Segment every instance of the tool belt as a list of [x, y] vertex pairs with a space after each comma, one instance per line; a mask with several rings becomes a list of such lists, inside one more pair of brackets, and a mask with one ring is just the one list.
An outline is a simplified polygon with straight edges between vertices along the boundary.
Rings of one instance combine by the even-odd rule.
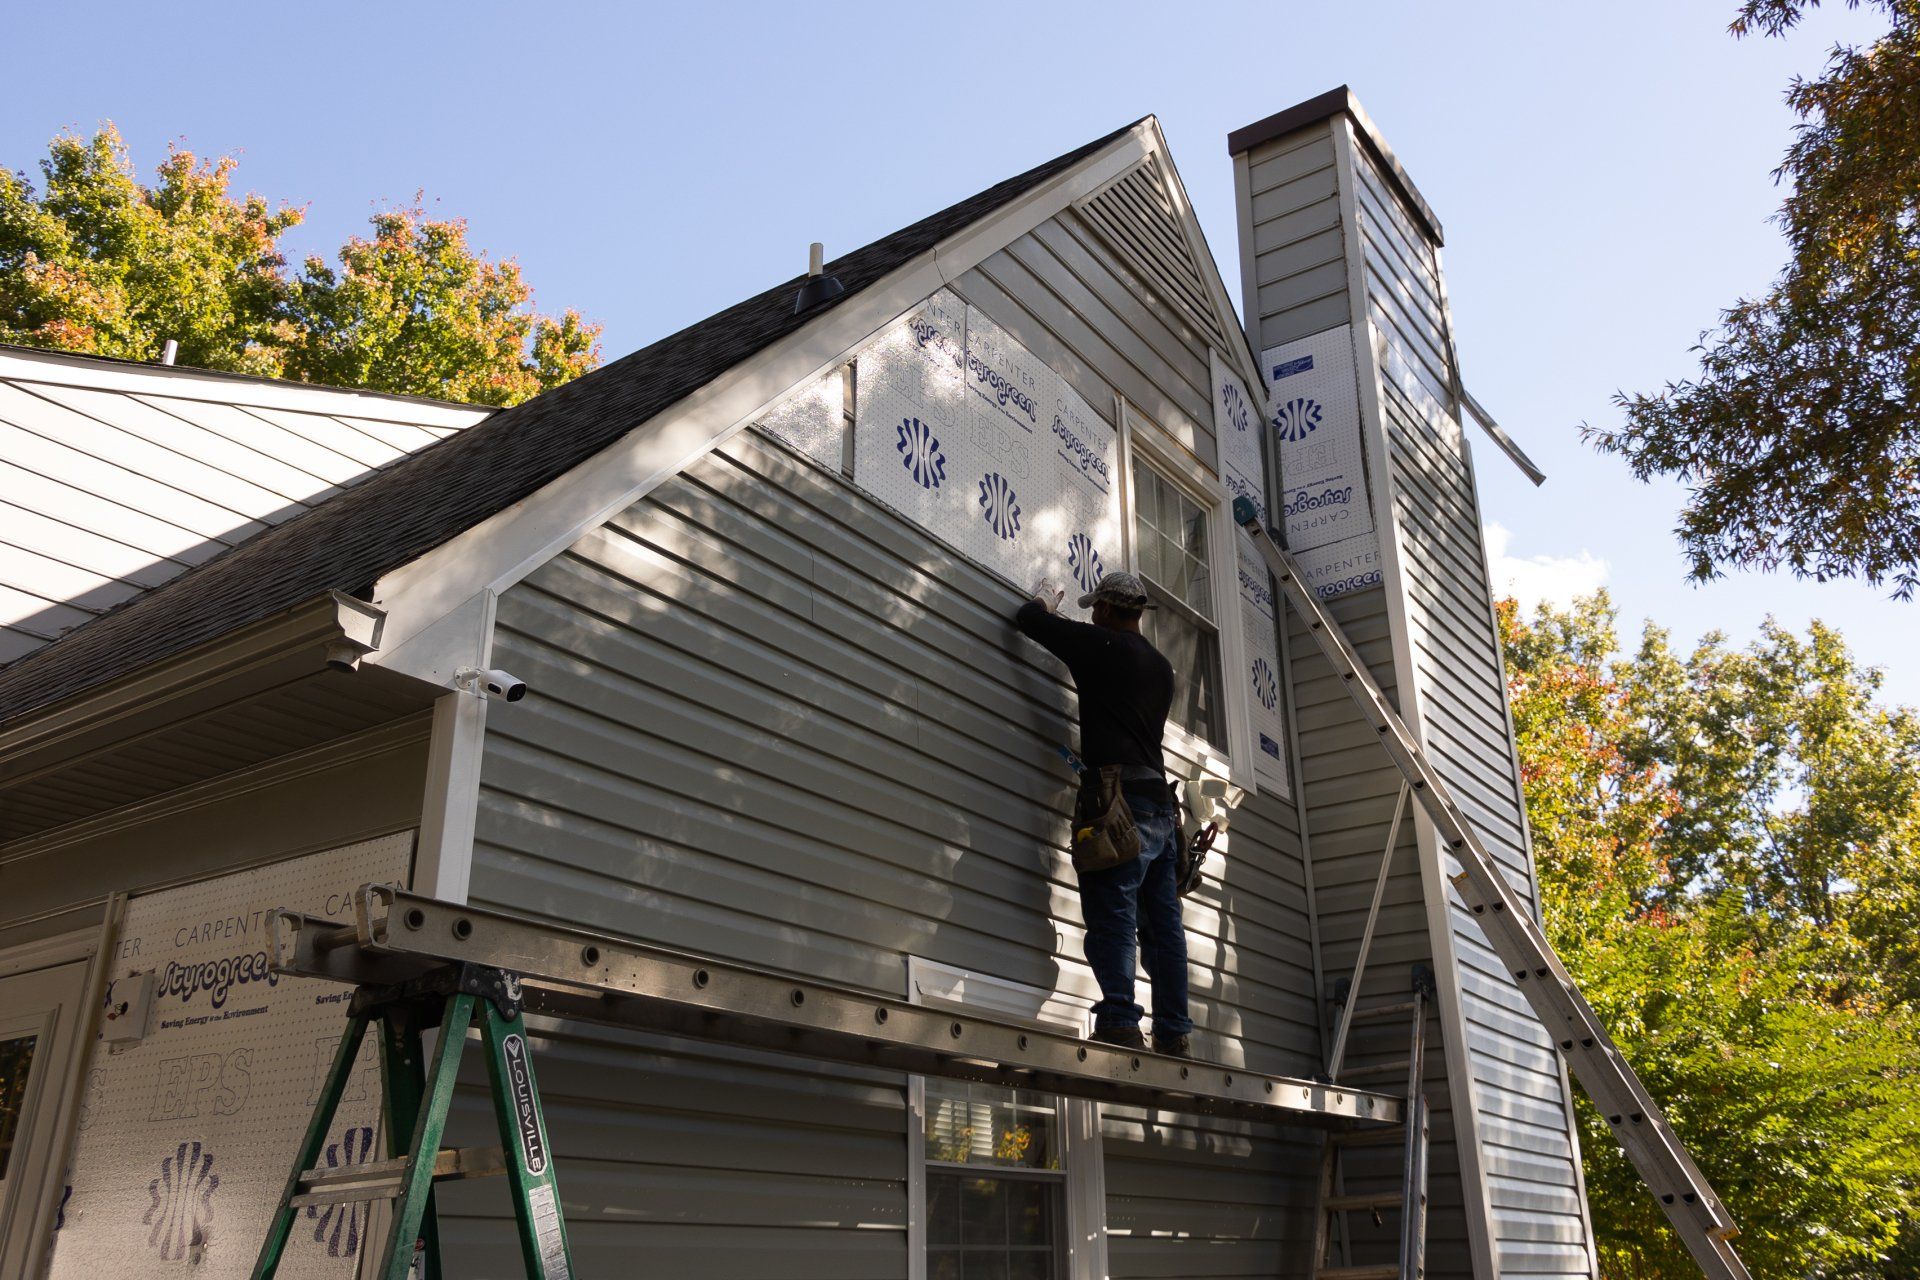
[[1087, 768], [1082, 775], [1073, 813], [1071, 854], [1074, 867], [1079, 872], [1104, 870], [1124, 864], [1137, 858], [1141, 851], [1141, 841], [1130, 806], [1122, 790], [1120, 765]]

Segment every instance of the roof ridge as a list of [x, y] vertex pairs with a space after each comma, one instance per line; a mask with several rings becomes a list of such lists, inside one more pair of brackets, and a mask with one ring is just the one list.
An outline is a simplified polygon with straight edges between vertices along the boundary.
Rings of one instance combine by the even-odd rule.
[[371, 397], [486, 414], [498, 413], [502, 407], [364, 387], [356, 387], [185, 365], [164, 365], [132, 358], [0, 342], [0, 357], [11, 356], [73, 363], [96, 367], [105, 371], [152, 374], [163, 379], [170, 377], [204, 378], [250, 385], [278, 387]]

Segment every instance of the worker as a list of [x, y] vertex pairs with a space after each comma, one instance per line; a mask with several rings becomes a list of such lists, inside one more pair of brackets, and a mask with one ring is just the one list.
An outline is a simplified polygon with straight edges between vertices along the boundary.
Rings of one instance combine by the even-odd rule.
[[[1077, 602], [1091, 611], [1091, 623], [1064, 619], [1056, 611], [1063, 594], [1043, 579], [1014, 617], [1016, 627], [1066, 664], [1078, 692], [1081, 724], [1082, 794], [1076, 813], [1076, 865], [1085, 927], [1084, 952], [1103, 995], [1094, 1010], [1093, 1040], [1131, 1048], [1147, 1047], [1140, 1026], [1144, 1011], [1135, 1000], [1136, 941], [1151, 984], [1153, 1050], [1185, 1058], [1189, 1051], [1187, 947], [1178, 888], [1178, 816], [1160, 747], [1173, 696], [1172, 665], [1141, 632], [1142, 611], [1153, 607], [1139, 578], [1128, 572], [1108, 572]], [[1137, 832], [1138, 856], [1107, 851], [1111, 865], [1089, 866], [1080, 856], [1083, 816], [1103, 777], [1125, 802], [1114, 804], [1117, 825]]]

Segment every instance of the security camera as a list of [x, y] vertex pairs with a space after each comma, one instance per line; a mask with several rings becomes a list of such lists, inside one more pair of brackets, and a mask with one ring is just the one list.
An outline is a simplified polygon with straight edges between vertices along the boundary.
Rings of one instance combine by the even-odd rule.
[[341, 640], [328, 644], [325, 649], [325, 661], [328, 667], [334, 670], [344, 672], [352, 672], [357, 670], [364, 650], [361, 646], [349, 641]]
[[498, 669], [482, 670], [475, 668], [462, 668], [455, 673], [453, 684], [458, 688], [493, 699], [511, 703], [523, 699], [527, 691], [526, 683], [508, 672]]

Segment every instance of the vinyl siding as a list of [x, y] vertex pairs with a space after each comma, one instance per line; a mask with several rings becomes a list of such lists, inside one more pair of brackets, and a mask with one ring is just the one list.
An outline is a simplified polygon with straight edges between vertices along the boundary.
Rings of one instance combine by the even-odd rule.
[[[1334, 131], [1352, 127], [1338, 116], [1254, 147], [1241, 161], [1243, 283], [1250, 325], [1260, 350], [1360, 318], [1372, 333], [1361, 349], [1363, 379], [1375, 379], [1386, 457], [1369, 451], [1368, 467], [1385, 471], [1391, 510], [1374, 512], [1392, 531], [1401, 564], [1400, 599], [1390, 601], [1385, 589], [1336, 600], [1332, 607], [1390, 697], [1400, 683], [1414, 687], [1430, 755], [1510, 879], [1533, 901], [1532, 875], [1489, 597], [1473, 474], [1459, 428], [1437, 407], [1451, 403], [1451, 346], [1438, 253], [1356, 139], [1354, 173], [1341, 173]], [[1560, 1065], [1523, 999], [1445, 882], [1425, 883], [1412, 822], [1403, 828], [1376, 931], [1362, 1003], [1386, 1002], [1404, 994], [1411, 965], [1450, 955], [1457, 969], [1459, 1024], [1430, 1021], [1426, 1089], [1434, 1115], [1428, 1273], [1466, 1275], [1472, 1270], [1468, 1214], [1485, 1215], [1498, 1269], [1510, 1274], [1585, 1275], [1586, 1229]], [[1351, 971], [1400, 777], [1295, 619], [1290, 624], [1304, 809], [1323, 969], [1329, 982]], [[1349, 1190], [1389, 1190], [1400, 1177], [1398, 1150], [1355, 1151], [1346, 1161]], [[1377, 1024], [1354, 1036], [1348, 1069], [1404, 1057], [1404, 1024]], [[1478, 1184], [1464, 1185], [1453, 1107], [1471, 1098], [1475, 1114], [1460, 1133], [1478, 1151], [1490, 1203], [1480, 1206]], [[1384, 1240], [1357, 1246], [1356, 1261], [1391, 1260]], [[1443, 898], [1449, 937], [1435, 939], [1429, 903]], [[1392, 370], [1379, 369], [1374, 341], [1385, 342]], [[1471, 1073], [1467, 1082], [1449, 1080], [1449, 1061]], [[1353, 226], [1343, 223], [1343, 186], [1350, 194]], [[1400, 616], [1408, 633], [1394, 642]]]
[[287, 383], [199, 376], [192, 372], [22, 351], [0, 351], [0, 562], [0, 665], [11, 661], [167, 579], [313, 506], [389, 463], [484, 418], [489, 410]]
[[1126, 1108], [1104, 1108], [1102, 1131], [1107, 1199], [1109, 1273], [1114, 1280], [1196, 1280], [1220, 1277], [1272, 1280], [1309, 1276], [1320, 1137], [1313, 1133]]
[[[473, 870], [474, 901], [834, 982], [899, 994], [910, 955], [1092, 1000], [1064, 819], [1071, 785], [1054, 747], [1072, 740], [1072, 696], [1056, 664], [1008, 625], [1018, 595], [850, 486], [750, 432], [690, 468], [506, 592], [498, 602], [494, 660], [529, 682], [526, 700], [490, 712]], [[1266, 1070], [1307, 1071], [1317, 1057], [1303, 869], [1292, 805], [1263, 797], [1237, 818], [1222, 876], [1187, 901], [1194, 1012], [1205, 1055]], [[612, 1214], [592, 1226], [606, 1249], [682, 1250], [693, 1275], [763, 1274], [725, 1249], [696, 1264], [724, 1230], [747, 1245], [764, 1237], [782, 1275], [894, 1274], [901, 1250], [871, 1231], [808, 1253], [792, 1222], [825, 1214], [846, 1180], [900, 1180], [905, 1169], [856, 1162], [831, 1134], [769, 1116], [763, 1141], [806, 1153], [802, 1165], [822, 1182], [788, 1185], [798, 1204], [750, 1198], [769, 1171], [754, 1158], [724, 1169], [685, 1164], [715, 1189], [714, 1206], [668, 1223]], [[1029, 311], [997, 293], [993, 317], [1060, 366]], [[624, 1097], [623, 1123], [659, 1124], [645, 1081], [605, 1072]], [[856, 1107], [870, 1086], [790, 1063], [838, 1106]]]
[[1347, 269], [1338, 192], [1335, 149], [1330, 125], [1324, 122], [1256, 149], [1249, 162], [1252, 244], [1241, 251], [1252, 254], [1251, 294], [1245, 302], [1257, 352], [1349, 321]]
[[1181, 442], [1208, 468], [1218, 470], [1217, 446], [1213, 435], [1211, 374], [1207, 341], [1172, 307], [1156, 299], [1086, 223], [1070, 210], [1041, 225], [960, 278], [956, 289], [1062, 374], [1102, 418], [1111, 422], [1115, 392]]
[[[1402, 779], [1353, 705], [1342, 681], [1316, 647], [1296, 613], [1288, 612], [1291, 662], [1318, 927], [1326, 982], [1352, 974]], [[1362, 1005], [1398, 1002], [1409, 994], [1414, 966], [1434, 961], [1411, 811], [1401, 827], [1358, 1001]], [[1431, 1112], [1427, 1274], [1431, 1277], [1472, 1275], [1453, 1108], [1439, 1017], [1428, 1020], [1424, 1086]], [[1376, 589], [1336, 598], [1328, 607], [1390, 699], [1399, 700], [1385, 589]], [[1406, 1019], [1355, 1024], [1346, 1050], [1343, 1079], [1355, 1069], [1406, 1060], [1411, 1024]], [[1401, 1148], [1352, 1148], [1343, 1157], [1345, 1189], [1350, 1194], [1395, 1192], [1402, 1182]], [[1397, 1259], [1397, 1215], [1386, 1215], [1384, 1229], [1370, 1229], [1363, 1214], [1348, 1215], [1356, 1265]], [[1360, 1084], [1398, 1094], [1405, 1088], [1402, 1076], [1365, 1078]]]
[[[1312, 861], [1313, 901], [1326, 984], [1352, 974], [1402, 779], [1296, 614], [1288, 611], [1289, 656], [1301, 774], [1301, 798]], [[1243, 274], [1250, 323], [1261, 351], [1353, 320], [1333, 124], [1324, 122], [1256, 148], [1247, 156], [1242, 225], [1251, 231], [1252, 272]], [[1364, 1005], [1404, 1000], [1416, 965], [1432, 965], [1434, 953], [1412, 818], [1403, 821], [1358, 1001]], [[1428, 1276], [1465, 1277], [1472, 1271], [1441, 1022], [1434, 1016], [1426, 1027], [1425, 1088], [1431, 1109], [1428, 1244]], [[1389, 697], [1397, 699], [1397, 670], [1385, 587], [1339, 596], [1327, 605]], [[1410, 1025], [1405, 1021], [1357, 1024], [1347, 1046], [1343, 1074], [1406, 1059]], [[1352, 1149], [1342, 1157], [1347, 1193], [1394, 1192], [1401, 1186], [1402, 1151], [1391, 1147]], [[1355, 1263], [1393, 1261], [1397, 1256], [1398, 1215], [1386, 1215], [1381, 1230], [1347, 1214]], [[1399, 1094], [1403, 1078], [1375, 1076], [1359, 1083]]]
[[[530, 696], [490, 719], [475, 875], [475, 897], [848, 985], [898, 992], [907, 954], [1091, 999], [1097, 992], [1081, 959], [1078, 903], [1064, 845], [1068, 778], [1053, 749], [1071, 739], [1070, 696], [1046, 655], [1015, 635], [1005, 619], [1017, 597], [855, 491], [752, 436], [696, 465], [506, 593], [498, 607], [495, 660], [529, 681]], [[1230, 1061], [1291, 1071], [1309, 1060], [1300, 1038], [1313, 1024], [1302, 873], [1288, 805], [1256, 802], [1234, 829], [1224, 884], [1188, 902], [1198, 1020]]]
[[[630, 1275], [641, 1257], [649, 1274], [753, 1280], [894, 1280], [906, 1274], [906, 1116], [898, 1084], [881, 1076], [826, 1070], [799, 1060], [596, 1028], [583, 1035], [545, 1022], [534, 1033], [535, 1062], [576, 1271], [584, 1275]], [[516, 1229], [497, 1180], [446, 1184], [437, 1192], [447, 1274], [482, 1280], [518, 1280], [522, 1274]], [[465, 1069], [450, 1124], [450, 1142], [491, 1147], [499, 1140], [478, 1054]]]
[[[1451, 347], [1443, 287], [1435, 249], [1404, 211], [1364, 149], [1357, 146], [1356, 195], [1368, 315], [1388, 354], [1379, 382], [1413, 660], [1428, 754], [1517, 893], [1534, 903], [1534, 880], [1490, 597], [1472, 464], [1452, 405]], [[1446, 892], [1481, 1155], [1487, 1181], [1493, 1247], [1501, 1274], [1582, 1277], [1589, 1271], [1578, 1168], [1562, 1068], [1549, 1039], [1457, 895]]]

